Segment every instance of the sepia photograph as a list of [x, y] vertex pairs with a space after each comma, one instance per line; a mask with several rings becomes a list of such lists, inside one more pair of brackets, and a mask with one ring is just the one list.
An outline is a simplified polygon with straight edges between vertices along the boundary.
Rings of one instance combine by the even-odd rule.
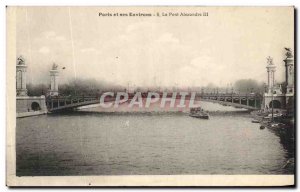
[[122, 7], [80, 6], [8, 6], [6, 10], [7, 22], [7, 112], [6, 170], [8, 186], [293, 186], [295, 173], [295, 133], [296, 91], [294, 7], [219, 7], [183, 6], [126, 6]]

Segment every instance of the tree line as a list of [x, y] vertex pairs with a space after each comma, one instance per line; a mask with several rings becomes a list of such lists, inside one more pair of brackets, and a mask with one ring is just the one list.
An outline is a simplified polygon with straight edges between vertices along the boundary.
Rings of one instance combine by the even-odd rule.
[[[102, 81], [98, 81], [93, 79], [74, 79], [69, 82], [59, 85], [59, 91], [60, 95], [66, 95], [64, 96], [73, 95], [93, 95], [102, 94], [103, 92], [114, 91], [126, 91], [126, 87]], [[252, 79], [240, 79], [235, 82], [230, 86], [223, 87], [219, 87], [209, 83], [206, 87], [202, 87], [205, 92], [223, 92], [232, 93], [230, 92], [239, 93], [248, 93], [252, 92], [259, 93], [263, 93], [265, 90], [265, 84]], [[47, 95], [51, 85], [43, 84], [27, 84], [28, 95], [30, 96]], [[200, 91], [196, 87], [195, 90], [191, 87], [190, 90], [193, 91]], [[138, 91], [139, 89], [135, 90]]]

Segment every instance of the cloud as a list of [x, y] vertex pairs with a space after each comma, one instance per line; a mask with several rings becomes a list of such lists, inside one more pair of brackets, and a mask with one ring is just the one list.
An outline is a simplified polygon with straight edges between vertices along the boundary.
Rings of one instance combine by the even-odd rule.
[[91, 47], [89, 48], [84, 48], [80, 50], [82, 53], [96, 53], [99, 51], [96, 49]]
[[141, 30], [142, 29], [149, 29], [151, 26], [151, 24], [147, 22], [139, 22], [131, 24], [126, 28], [126, 32], [129, 33], [137, 32]]
[[179, 43], [179, 39], [175, 38], [173, 34], [171, 33], [165, 33], [159, 37], [157, 41], [157, 42], [164, 43]]
[[57, 35], [56, 32], [52, 31], [47, 31], [43, 33], [44, 38], [48, 39], [48, 40], [63, 41], [67, 39], [63, 36]]
[[44, 46], [45, 47], [41, 47], [38, 51], [39, 53], [48, 54], [50, 52], [49, 48]]
[[64, 36], [57, 36], [56, 35], [55, 40], [59, 41], [63, 41], [66, 40]]
[[[109, 79], [113, 79], [116, 81], [124, 82], [124, 84], [129, 81], [142, 85], [157, 85], [157, 84], [169, 86], [173, 85], [174, 79], [178, 77], [181, 68], [191, 61], [194, 57], [194, 50], [188, 42], [182, 41], [177, 37], [177, 34], [163, 28], [161, 24], [154, 24], [150, 22], [138, 22], [127, 26], [124, 33], [120, 34], [106, 42], [105, 40], [99, 49], [101, 50], [95, 58], [96, 62], [101, 58], [101, 64], [106, 69], [96, 73], [98, 76], [105, 77], [109, 76], [104, 71], [114, 71], [114, 77]], [[193, 69], [182, 70], [182, 73], [187, 72], [183, 75], [183, 79], [190, 81], [192, 80], [186, 77]], [[89, 49], [87, 50], [82, 50], [81, 52], [93, 51]]]
[[48, 31], [44, 32], [44, 35], [46, 39], [50, 39], [56, 36], [56, 35], [54, 31]]
[[192, 82], [196, 82], [195, 85], [198, 85], [203, 86], [208, 84], [209, 83], [219, 84], [221, 79], [225, 82], [229, 80], [230, 79], [227, 73], [226, 72], [226, 67], [223, 65], [218, 64], [213, 58], [205, 55], [201, 55], [201, 56], [195, 58], [191, 60], [189, 64], [184, 65], [179, 69], [179, 73], [178, 75], [182, 85], [187, 85], [187, 84], [191, 85]]

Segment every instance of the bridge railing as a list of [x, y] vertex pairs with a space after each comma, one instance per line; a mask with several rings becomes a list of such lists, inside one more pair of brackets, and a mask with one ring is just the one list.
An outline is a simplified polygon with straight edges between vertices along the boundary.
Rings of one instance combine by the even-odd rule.
[[[254, 107], [259, 109], [261, 104], [262, 99], [262, 95], [257, 93], [241, 93], [243, 94], [237, 93], [204, 93], [196, 92], [196, 99], [200, 99], [213, 100], [223, 102], [229, 102], [241, 105]], [[61, 108], [73, 108], [85, 104], [95, 103], [100, 102], [101, 94], [95, 95], [68, 95], [48, 96], [46, 99], [47, 108], [50, 110]], [[105, 101], [113, 101], [116, 96], [116, 92], [113, 97], [109, 96], [105, 97]], [[148, 97], [148, 92], [142, 93], [142, 97]], [[185, 99], [191, 99], [191, 94], [186, 95]], [[130, 94], [128, 99], [131, 99], [135, 94]], [[166, 96], [172, 97], [172, 93], [170, 93]], [[181, 98], [180, 97], [179, 93], [176, 98], [177, 99]], [[164, 96], [161, 92], [160, 97]]]
[[[73, 95], [65, 96], [59, 95], [57, 96], [50, 96], [46, 98], [46, 104], [49, 111], [57, 110], [62, 109], [70, 109], [75, 108], [80, 106], [93, 104], [100, 103], [100, 95], [90, 96], [92, 95]], [[106, 97], [105, 100], [105, 102], [113, 101], [116, 99], [112, 97]]]
[[244, 106], [248, 108], [253, 108], [260, 109], [262, 101], [262, 95], [259, 93], [201, 93], [199, 96], [201, 99], [210, 100], [224, 104], [226, 103], [233, 106]]

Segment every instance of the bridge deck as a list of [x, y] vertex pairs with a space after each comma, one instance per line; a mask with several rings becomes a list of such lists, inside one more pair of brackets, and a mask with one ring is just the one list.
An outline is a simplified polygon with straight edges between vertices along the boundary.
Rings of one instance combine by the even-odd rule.
[[[247, 109], [252, 110], [260, 109], [261, 102], [262, 98], [256, 94], [198, 94], [195, 99], [209, 102], [218, 103], [224, 105]], [[83, 106], [95, 104], [100, 103], [100, 96], [57, 96], [55, 97], [48, 97], [46, 101], [48, 110], [50, 112], [55, 112], [65, 110], [72, 109]], [[104, 100], [107, 102], [113, 101], [116, 99], [113, 97], [109, 97]], [[185, 98], [190, 100], [190, 95]]]
[[252, 106], [240, 104], [239, 103], [229, 102], [217, 100], [205, 99], [201, 99], [201, 101], [211, 102], [214, 103], [218, 103], [222, 105], [228, 106], [232, 106], [238, 108], [242, 108], [252, 110], [256, 110], [260, 108]]
[[[95, 104], [100, 103], [100, 98], [98, 97], [90, 97], [83, 96], [79, 97], [51, 97], [46, 99], [47, 107], [49, 112], [57, 112], [59, 111], [72, 109], [83, 106]], [[105, 100], [107, 102], [114, 101], [114, 98], [109, 98]]]

